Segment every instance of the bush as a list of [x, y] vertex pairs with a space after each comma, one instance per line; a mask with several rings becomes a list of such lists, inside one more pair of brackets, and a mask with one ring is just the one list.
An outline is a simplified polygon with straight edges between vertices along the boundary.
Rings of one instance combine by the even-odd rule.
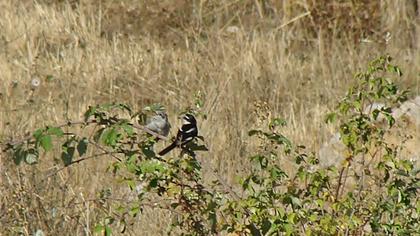
[[[262, 144], [257, 152], [248, 159], [253, 164], [250, 172], [240, 178], [240, 191], [234, 191], [235, 187], [229, 186], [216, 176], [217, 180], [210, 183], [202, 179], [201, 166], [195, 157], [197, 151], [207, 150], [199, 139], [182, 151], [178, 158], [164, 159], [156, 155], [153, 148], [156, 141], [154, 136], [138, 134], [134, 120], [146, 114], [133, 112], [126, 104], [116, 104], [93, 106], [88, 109], [83, 121], [69, 122], [63, 125], [39, 129], [23, 140], [6, 143], [5, 150], [18, 165], [24, 162], [33, 166], [40, 161], [40, 153], [49, 152], [59, 146], [64, 168], [96, 156], [110, 156], [115, 160], [109, 169], [137, 195], [134, 201], [113, 201], [110, 191], [101, 191], [97, 200], [99, 206], [112, 205], [112, 211], [105, 210], [94, 231], [110, 235], [117, 225], [123, 225], [121, 232], [125, 232], [129, 218], [136, 217], [145, 208], [161, 209], [170, 213], [173, 218], [170, 231], [181, 235], [207, 235], [225, 233], [252, 235], [304, 234], [311, 235], [358, 235], [366, 233], [409, 235], [419, 231], [419, 216], [420, 212], [418, 171], [411, 162], [398, 157], [399, 150], [404, 147], [389, 144], [384, 137], [396, 123], [390, 110], [406, 99], [408, 92], [399, 90], [391, 75], [402, 76], [401, 69], [391, 64], [391, 57], [385, 56], [372, 61], [367, 70], [355, 76], [355, 83], [338, 105], [336, 112], [327, 116], [327, 122], [338, 122], [341, 138], [346, 147], [347, 155], [342, 166], [319, 170], [317, 157], [303, 146], [294, 144], [279, 131], [287, 123], [281, 119], [270, 120], [266, 130], [250, 130], [249, 135], [259, 139]], [[281, 158], [293, 157], [298, 171], [292, 177], [282, 169]], [[77, 135], [77, 126], [95, 131], [92, 136]], [[346, 184], [353, 177], [356, 188], [347, 188]], [[377, 124], [379, 117], [385, 117], [386, 125]], [[386, 105], [380, 108], [373, 107], [378, 101]], [[74, 128], [74, 132], [64, 132], [63, 127]], [[92, 149], [94, 153], [88, 157], [87, 149]], [[197, 108], [203, 102], [197, 99]]]

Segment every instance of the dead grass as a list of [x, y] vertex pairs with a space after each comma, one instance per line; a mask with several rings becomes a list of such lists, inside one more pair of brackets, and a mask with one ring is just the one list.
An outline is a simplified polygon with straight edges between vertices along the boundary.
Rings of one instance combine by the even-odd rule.
[[[199, 156], [206, 177], [216, 169], [229, 183], [234, 183], [234, 176], [248, 167], [244, 159], [254, 150], [246, 131], [257, 126], [254, 104], [266, 104], [270, 117], [283, 117], [289, 122], [283, 133], [294, 141], [315, 150], [333, 131], [322, 123], [324, 116], [343, 94], [354, 72], [364, 67], [369, 60], [386, 52], [394, 57], [405, 73], [402, 84], [418, 94], [420, 88], [419, 15], [415, 2], [401, 1], [380, 1], [374, 4], [364, 1], [356, 6], [350, 2], [321, 4], [314, 1], [297, 1], [293, 3], [274, 1], [191, 1], [137, 1], [87, 0], [73, 1], [45, 0], [36, 2], [5, 0], [0, 3], [1, 52], [0, 61], [0, 139], [17, 138], [39, 127], [50, 124], [60, 124], [68, 120], [79, 120], [89, 105], [111, 102], [125, 102], [139, 109], [148, 104], [157, 102], [165, 105], [170, 113], [172, 123], [176, 124], [176, 114], [192, 104], [192, 97], [198, 90], [203, 93], [206, 101], [203, 111], [208, 114], [208, 119], [199, 121], [200, 134], [205, 137], [210, 151]], [[58, 157], [42, 156], [41, 163], [33, 167], [17, 166], [6, 156], [1, 157], [1, 174], [0, 225], [4, 234], [15, 234], [20, 230], [26, 235], [31, 235], [39, 228], [47, 234], [90, 235], [97, 220], [98, 206], [86, 200], [95, 198], [98, 191], [110, 187], [116, 195], [123, 193], [122, 187], [105, 169], [112, 159], [102, 158], [87, 161], [61, 172], [53, 178], [45, 180], [45, 176], [52, 167], [59, 164]], [[168, 223], [164, 213], [150, 211], [141, 216], [130, 232], [134, 235], [141, 229], [144, 235], [164, 234]], [[39, 78], [42, 85], [31, 91], [30, 83], [33, 78]]]

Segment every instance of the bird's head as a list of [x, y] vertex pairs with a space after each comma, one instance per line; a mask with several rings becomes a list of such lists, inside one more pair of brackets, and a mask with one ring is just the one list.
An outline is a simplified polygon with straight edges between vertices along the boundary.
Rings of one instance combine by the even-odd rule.
[[166, 112], [162, 110], [158, 110], [157, 112], [156, 110], [156, 114], [165, 120], [168, 120], [168, 117]]
[[194, 116], [190, 114], [185, 114], [185, 116], [184, 114], [182, 118], [183, 124], [183, 125], [192, 124], [196, 124], [196, 120]]

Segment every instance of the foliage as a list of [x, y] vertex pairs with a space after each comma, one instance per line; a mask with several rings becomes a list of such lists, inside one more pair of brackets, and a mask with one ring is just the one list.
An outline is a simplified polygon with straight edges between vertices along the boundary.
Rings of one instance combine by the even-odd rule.
[[[252, 165], [250, 172], [240, 178], [238, 189], [218, 180], [211, 182], [203, 180], [201, 167], [195, 152], [207, 149], [197, 140], [187, 149], [181, 151], [177, 158], [162, 159], [154, 153], [155, 138], [149, 135], [139, 135], [132, 120], [145, 115], [144, 113], [133, 113], [130, 107], [124, 104], [112, 104], [89, 107], [82, 122], [70, 122], [63, 126], [46, 127], [38, 130], [25, 140], [8, 144], [7, 149], [18, 165], [23, 161], [29, 164], [38, 163], [41, 152], [49, 152], [60, 142], [63, 165], [68, 166], [99, 155], [114, 157], [115, 162], [108, 168], [137, 194], [136, 201], [113, 203], [109, 191], [105, 190], [99, 194], [99, 201], [112, 203], [113, 207], [112, 213], [106, 212], [93, 231], [110, 236], [116, 224], [124, 225], [122, 232], [126, 230], [128, 218], [136, 217], [146, 208], [155, 208], [170, 212], [173, 218], [169, 233], [178, 233], [184, 235], [209, 235], [223, 233], [235, 233], [239, 235], [302, 235], [357, 235], [367, 233], [409, 235], [419, 231], [419, 184], [418, 171], [411, 162], [397, 156], [404, 146], [387, 143], [386, 136], [397, 123], [391, 109], [407, 99], [408, 92], [399, 90], [391, 75], [402, 76], [401, 69], [391, 64], [391, 57], [385, 56], [372, 61], [366, 71], [355, 76], [355, 83], [337, 107], [337, 111], [327, 116], [327, 122], [338, 122], [342, 141], [346, 148], [346, 157], [342, 166], [325, 169], [318, 168], [318, 160], [315, 154], [307, 151], [304, 146], [294, 144], [279, 131], [287, 123], [281, 119], [270, 120], [266, 130], [250, 130], [249, 135], [262, 143], [259, 152], [249, 158]], [[84, 128], [93, 127], [94, 133], [91, 137], [80, 136], [73, 132], [63, 132], [63, 127], [79, 125]], [[291, 157], [296, 161], [296, 174], [286, 173], [281, 167], [282, 159]], [[196, 96], [196, 109], [203, 107], [202, 93]], [[97, 151], [92, 156], [86, 157], [88, 148]], [[158, 106], [152, 106], [144, 110], [162, 109]]]
[[[371, 233], [407, 235], [418, 232], [420, 226], [418, 222], [419, 212], [418, 201], [419, 185], [418, 170], [414, 170], [413, 165], [410, 161], [397, 158], [399, 147], [388, 144], [384, 138], [396, 122], [391, 113], [392, 108], [407, 99], [407, 91], [400, 92], [391, 78], [385, 77], [387, 72], [402, 76], [401, 69], [390, 64], [391, 58], [387, 56], [373, 61], [366, 72], [355, 75], [356, 84], [350, 88], [346, 96], [338, 105], [337, 112], [328, 115], [327, 121], [339, 120], [341, 140], [345, 144], [347, 156], [342, 168], [316, 169], [317, 157], [313, 154], [306, 154], [300, 146], [293, 147], [285, 137], [276, 132], [251, 131], [249, 135], [258, 135], [261, 139], [269, 141], [263, 148], [262, 152], [250, 158], [255, 164], [255, 169], [241, 181], [244, 193], [242, 199], [230, 201], [224, 214], [233, 216], [226, 229], [232, 232], [257, 235], [298, 234], [324, 234], [333, 235]], [[293, 156], [297, 165], [296, 177], [290, 178], [281, 169], [277, 146], [283, 147], [286, 156]], [[350, 189], [344, 189], [347, 176], [343, 173], [353, 173], [357, 187]], [[378, 124], [381, 116], [386, 120], [386, 126]], [[384, 103], [380, 108], [374, 107], [374, 103]]]

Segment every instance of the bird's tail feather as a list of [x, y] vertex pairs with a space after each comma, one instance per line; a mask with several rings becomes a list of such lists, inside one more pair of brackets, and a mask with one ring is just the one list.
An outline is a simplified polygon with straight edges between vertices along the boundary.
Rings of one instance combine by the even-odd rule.
[[173, 143], [164, 149], [159, 152], [158, 154], [161, 156], [165, 155], [166, 154], [176, 147], [177, 146], [177, 142], [173, 142]]

